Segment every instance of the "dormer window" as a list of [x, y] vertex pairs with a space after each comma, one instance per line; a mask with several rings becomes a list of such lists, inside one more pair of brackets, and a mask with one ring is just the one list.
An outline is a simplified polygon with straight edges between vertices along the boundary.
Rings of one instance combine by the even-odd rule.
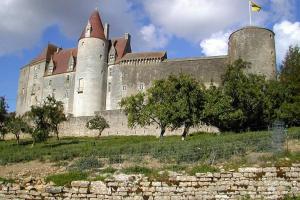
[[89, 21], [86, 27], [85, 33], [85, 37], [90, 37], [91, 35], [92, 27]]
[[51, 59], [48, 65], [48, 73], [47, 71], [48, 75], [52, 75], [54, 68], [54, 62], [52, 58]]
[[75, 66], [75, 59], [72, 55], [69, 60], [68, 67], [68, 71], [73, 71]]

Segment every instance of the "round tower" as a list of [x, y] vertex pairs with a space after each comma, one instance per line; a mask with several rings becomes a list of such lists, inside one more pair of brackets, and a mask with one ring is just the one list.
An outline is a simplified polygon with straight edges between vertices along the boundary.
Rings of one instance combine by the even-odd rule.
[[240, 58], [246, 61], [251, 63], [251, 67], [245, 70], [250, 73], [265, 75], [267, 79], [274, 79], [276, 74], [276, 59], [275, 42], [274, 37], [275, 35], [273, 31], [264, 28], [249, 26], [236, 31], [232, 33], [229, 39], [229, 62], [232, 63], [236, 60]]
[[95, 115], [95, 112], [105, 110], [106, 92], [107, 61], [108, 43], [108, 36], [105, 35], [105, 31], [98, 11], [94, 11], [89, 19], [87, 24], [82, 33], [78, 43], [78, 49], [74, 91], [73, 114], [75, 116], [91, 116]]

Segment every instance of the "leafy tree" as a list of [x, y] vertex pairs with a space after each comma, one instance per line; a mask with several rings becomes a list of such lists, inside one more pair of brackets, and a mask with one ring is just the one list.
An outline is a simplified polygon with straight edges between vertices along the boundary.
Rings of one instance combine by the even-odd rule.
[[161, 139], [163, 137], [167, 127], [170, 126], [171, 110], [168, 104], [168, 101], [164, 101], [167, 97], [167, 89], [168, 89], [161, 79], [157, 81], [155, 81], [153, 87], [148, 90], [147, 94], [139, 93], [136, 95], [125, 98], [122, 99], [120, 104], [128, 118], [128, 126], [132, 128], [138, 125], [142, 126], [142, 127], [150, 125], [158, 125], [161, 130], [160, 135]]
[[32, 135], [34, 142], [39, 142], [46, 141], [49, 137], [50, 132], [52, 131], [56, 134], [57, 138], [58, 139], [59, 139], [58, 134], [58, 125], [62, 122], [66, 120], [65, 116], [63, 113], [63, 106], [62, 102], [58, 101], [57, 101], [52, 97], [48, 96], [41, 106], [33, 106], [31, 107], [31, 111], [27, 114], [30, 118], [32, 121], [34, 125], [34, 129], [33, 130]]
[[222, 78], [222, 86], [218, 89], [214, 88], [207, 90], [207, 103], [205, 111], [206, 114], [205, 121], [220, 128], [222, 130], [230, 130], [238, 132], [250, 129], [251, 130], [256, 130], [266, 128], [271, 120], [270, 110], [272, 107], [270, 98], [266, 95], [268, 86], [268, 84], [264, 76], [252, 74], [247, 74], [243, 71], [250, 67], [250, 63], [245, 62], [240, 59], [228, 66], [226, 71]]
[[98, 135], [98, 139], [100, 137], [105, 128], [109, 128], [109, 124], [108, 123], [105, 119], [105, 118], [99, 115], [96, 115], [96, 116], [92, 118], [92, 119], [87, 122], [86, 127], [89, 129], [93, 130], [97, 130], [99, 131]]
[[54, 132], [57, 138], [58, 141], [59, 139], [59, 129], [58, 131], [59, 124], [67, 120], [67, 119], [64, 113], [64, 107], [62, 102], [61, 101], [57, 101], [54, 97], [49, 96], [44, 103], [44, 106], [43, 106], [46, 111], [47, 116], [51, 130]]
[[0, 97], [0, 134], [3, 140], [4, 140], [5, 135], [7, 132], [6, 124], [7, 116], [7, 112], [8, 106], [4, 97]]
[[300, 71], [300, 48], [297, 46], [294, 47], [290, 47], [288, 52], [283, 62], [282, 68], [282, 72], [280, 76], [280, 80], [286, 92], [285, 98], [283, 103], [278, 110], [278, 117], [283, 120], [288, 124], [294, 126], [300, 126], [300, 75], [299, 77]]
[[202, 121], [207, 124], [212, 125], [217, 127], [222, 131], [232, 130], [235, 127], [239, 128], [244, 120], [244, 116], [242, 110], [240, 109], [235, 109], [232, 105], [233, 100], [230, 96], [225, 94], [222, 90], [222, 88], [218, 88], [215, 86], [211, 85], [206, 91], [206, 102], [204, 110], [204, 116]]
[[156, 125], [161, 128], [160, 137], [163, 137], [167, 127], [169, 127], [173, 130], [183, 126], [185, 127], [182, 136], [184, 140], [191, 126], [197, 125], [200, 121], [203, 114], [204, 104], [205, 99], [202, 86], [194, 79], [187, 75], [181, 74], [178, 76], [170, 75], [167, 79], [155, 80], [152, 87], [148, 89], [146, 93], [142, 93], [122, 99], [121, 105], [128, 117], [128, 123], [129, 127], [133, 127], [137, 125], [143, 126], [152, 125]]
[[20, 142], [20, 135], [23, 133], [29, 133], [31, 132], [31, 128], [30, 126], [25, 119], [25, 117], [23, 116], [17, 116], [14, 114], [12, 114], [9, 119], [8, 121], [7, 128], [9, 132], [15, 135], [17, 142], [18, 146]]
[[171, 117], [171, 125], [174, 130], [183, 126], [184, 128], [182, 135], [182, 139], [184, 140], [188, 134], [190, 128], [200, 123], [203, 116], [203, 112], [205, 103], [205, 99], [204, 86], [200, 84], [193, 78], [189, 75], [181, 74], [178, 76], [170, 75], [166, 80], [164, 80], [170, 89], [168, 90], [169, 92], [167, 100], [169, 100], [168, 104], [170, 105], [170, 111], [172, 112]]

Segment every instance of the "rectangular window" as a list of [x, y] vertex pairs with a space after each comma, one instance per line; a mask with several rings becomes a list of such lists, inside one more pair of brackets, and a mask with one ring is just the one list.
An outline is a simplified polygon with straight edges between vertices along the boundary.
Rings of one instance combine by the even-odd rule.
[[112, 70], [113, 69], [109, 68], [109, 76], [112, 76]]
[[108, 92], [111, 92], [111, 83], [109, 81], [108, 86]]
[[25, 93], [25, 88], [22, 88], [22, 95], [26, 94]]
[[70, 83], [70, 75], [67, 75], [66, 78], [65, 83], [68, 84]]
[[141, 83], [139, 85], [139, 90], [142, 91], [144, 90], [144, 85], [145, 84]]
[[127, 86], [125, 85], [124, 84], [122, 88], [124, 92], [125, 91], [127, 90]]
[[79, 81], [78, 93], [83, 93], [84, 85], [84, 79], [82, 78], [80, 78]]

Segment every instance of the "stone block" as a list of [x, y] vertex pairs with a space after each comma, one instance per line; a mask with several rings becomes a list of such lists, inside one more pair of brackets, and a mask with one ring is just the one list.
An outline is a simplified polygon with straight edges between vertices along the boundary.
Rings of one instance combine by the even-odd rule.
[[90, 182], [88, 181], [73, 181], [71, 184], [72, 188], [73, 187], [88, 188], [90, 184]]
[[111, 194], [111, 189], [106, 186], [106, 184], [101, 181], [94, 181], [96, 182], [91, 182], [90, 185], [90, 193], [95, 194], [102, 194], [104, 195]]
[[59, 186], [60, 187], [53, 186], [49, 186], [45, 188], [45, 191], [51, 194], [57, 194], [62, 192], [63, 191], [63, 187]]

